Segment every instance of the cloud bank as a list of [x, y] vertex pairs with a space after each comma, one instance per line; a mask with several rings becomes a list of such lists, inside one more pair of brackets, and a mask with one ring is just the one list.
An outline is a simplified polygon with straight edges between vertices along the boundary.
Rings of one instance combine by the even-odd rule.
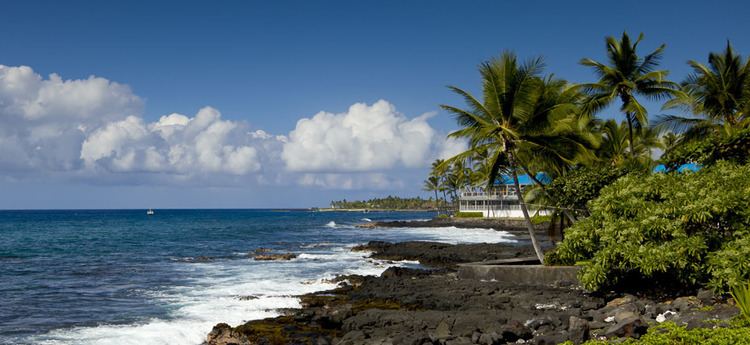
[[396, 107], [384, 100], [380, 100], [371, 105], [357, 103], [353, 105], [344, 113], [336, 114], [320, 112], [312, 117], [299, 120], [295, 128], [289, 135], [289, 140], [283, 147], [282, 158], [290, 171], [366, 171], [390, 169], [398, 165], [410, 168], [421, 167], [435, 157], [434, 153], [443, 143], [437, 137], [436, 131], [426, 122], [432, 114], [427, 114], [411, 119], [396, 111]]
[[250, 127], [246, 122], [225, 120], [217, 109], [205, 106], [192, 116], [174, 113], [162, 116], [156, 121], [150, 122], [143, 117], [144, 101], [126, 85], [93, 76], [85, 79], [65, 80], [55, 73], [45, 78], [26, 66], [12, 67], [0, 65], [0, 175], [19, 177], [29, 173], [44, 174], [66, 173], [83, 175], [90, 179], [118, 176], [177, 176], [182, 180], [207, 181], [206, 176], [219, 175], [242, 177], [264, 184], [292, 183], [310, 187], [354, 189], [398, 187], [402, 182], [392, 172], [426, 167], [433, 159], [454, 154], [465, 147], [463, 143], [447, 139], [427, 123], [432, 113], [410, 118], [398, 112], [393, 104], [383, 100], [371, 104], [355, 103], [344, 113], [320, 112], [311, 117], [299, 120], [293, 130], [285, 135], [274, 135]]

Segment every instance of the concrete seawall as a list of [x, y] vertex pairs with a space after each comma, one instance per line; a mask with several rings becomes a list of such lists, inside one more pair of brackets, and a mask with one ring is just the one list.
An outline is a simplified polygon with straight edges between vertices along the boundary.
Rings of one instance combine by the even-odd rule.
[[511, 262], [502, 262], [479, 262], [463, 264], [459, 264], [458, 273], [458, 278], [463, 279], [492, 280], [520, 285], [537, 286], [561, 285], [568, 286], [581, 286], [577, 276], [581, 268], [576, 266], [548, 266], [528, 264], [515, 264], [521, 261]]

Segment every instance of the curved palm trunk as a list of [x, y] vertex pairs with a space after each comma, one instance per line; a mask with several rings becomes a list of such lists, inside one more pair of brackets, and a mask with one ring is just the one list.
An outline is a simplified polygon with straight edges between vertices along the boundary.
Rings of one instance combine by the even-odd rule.
[[537, 257], [541, 264], [544, 264], [544, 256], [540, 246], [536, 238], [535, 234], [535, 230], [532, 223], [524, 200], [521, 192], [520, 185], [518, 177], [516, 170], [516, 164], [512, 152], [506, 148], [505, 152], [507, 156], [516, 191], [517, 197], [524, 217], [526, 222], [527, 228], [529, 232], [530, 238]]

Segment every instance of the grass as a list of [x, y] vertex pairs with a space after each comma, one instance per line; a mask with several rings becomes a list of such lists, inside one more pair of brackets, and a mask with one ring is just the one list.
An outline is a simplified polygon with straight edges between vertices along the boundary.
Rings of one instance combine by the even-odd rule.
[[454, 215], [458, 218], [482, 218], [484, 217], [483, 212], [458, 212]]

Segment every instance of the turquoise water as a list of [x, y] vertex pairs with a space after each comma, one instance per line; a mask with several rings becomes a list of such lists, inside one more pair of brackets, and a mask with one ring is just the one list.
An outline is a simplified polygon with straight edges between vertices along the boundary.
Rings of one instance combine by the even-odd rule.
[[[507, 233], [481, 229], [461, 230], [453, 228], [387, 230], [354, 228], [354, 224], [381, 219], [428, 219], [433, 213], [393, 212], [376, 212], [366, 213], [253, 210], [156, 210], [155, 216], [146, 216], [144, 210], [90, 211], [0, 211], [0, 344], [199, 344], [214, 324], [221, 322], [237, 324], [247, 320], [278, 315], [274, 309], [299, 306], [295, 295], [334, 287], [324, 280], [340, 273], [378, 274], [390, 264], [368, 259], [361, 253], [351, 253], [350, 246], [372, 240], [430, 240], [448, 242], [492, 242], [512, 240]], [[262, 262], [253, 260], [246, 254], [260, 247], [299, 254], [299, 258], [286, 262]], [[405, 262], [393, 265], [412, 265], [417, 264]]]

